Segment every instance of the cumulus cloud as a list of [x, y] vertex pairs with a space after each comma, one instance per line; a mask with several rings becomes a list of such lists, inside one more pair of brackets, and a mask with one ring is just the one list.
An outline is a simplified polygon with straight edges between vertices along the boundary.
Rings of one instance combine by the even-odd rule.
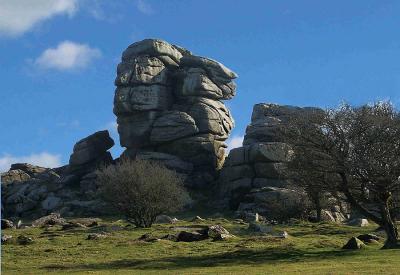
[[239, 147], [241, 147], [244, 139], [244, 136], [233, 136], [227, 140], [227, 146], [228, 144], [227, 152], [228, 152], [232, 149]]
[[35, 165], [52, 168], [61, 166], [61, 157], [60, 155], [52, 154], [47, 152], [43, 152], [41, 153], [28, 155], [26, 156], [15, 156], [8, 154], [3, 154], [3, 155], [0, 159], [0, 172], [4, 172], [10, 169], [11, 164], [18, 163], [29, 163]]
[[149, 15], [154, 13], [154, 11], [151, 5], [145, 0], [137, 0], [136, 2], [136, 6], [139, 11], [144, 14]]
[[63, 41], [55, 48], [50, 48], [45, 50], [34, 62], [34, 64], [41, 68], [46, 69], [69, 70], [80, 68], [83, 68], [90, 64], [93, 60], [101, 56], [101, 51], [96, 48], [92, 48], [86, 44], [81, 44], [69, 41]]
[[64, 15], [73, 16], [78, 9], [77, 0], [0, 0], [0, 35], [9, 36], [18, 36], [30, 30], [41, 22], [42, 22], [58, 15]]

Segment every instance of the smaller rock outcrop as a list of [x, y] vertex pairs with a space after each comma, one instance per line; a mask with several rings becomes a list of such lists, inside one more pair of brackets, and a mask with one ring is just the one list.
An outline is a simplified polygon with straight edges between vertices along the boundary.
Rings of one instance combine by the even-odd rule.
[[285, 143], [279, 131], [283, 126], [284, 128], [290, 116], [304, 115], [302, 113], [315, 109], [307, 108], [302, 108], [291, 106], [283, 106], [272, 104], [256, 104], [253, 109], [251, 124], [247, 127], [245, 136], [242, 147], [235, 148], [230, 151], [220, 175], [220, 190], [221, 196], [229, 198], [229, 204], [232, 209], [239, 211], [241, 216], [246, 216], [246, 212], [251, 213], [260, 213], [270, 219], [278, 219], [280, 215], [279, 210], [283, 209], [283, 204], [287, 209], [295, 207], [300, 193], [291, 189], [292, 183], [287, 174], [287, 163], [291, 160], [293, 153], [291, 146]]
[[[300, 214], [299, 210], [304, 208], [305, 194], [290, 177], [287, 166], [288, 162], [292, 159], [294, 152], [290, 144], [285, 143], [282, 129], [288, 127], [288, 123], [291, 117], [308, 116], [312, 113], [323, 111], [317, 108], [308, 107], [304, 108], [262, 103], [254, 106], [250, 124], [246, 127], [246, 133], [242, 146], [231, 150], [220, 173], [219, 181], [220, 197], [227, 199], [230, 208], [237, 211], [238, 217], [242, 218], [259, 213], [269, 220], [280, 220], [290, 218]], [[326, 212], [332, 220], [341, 221], [345, 218], [341, 213], [336, 213], [335, 207], [332, 211]]]
[[108, 209], [98, 197], [96, 193], [97, 189], [95, 169], [103, 165], [111, 164], [113, 161], [111, 154], [107, 151], [115, 144], [109, 135], [108, 131], [99, 131], [81, 140], [75, 144], [68, 165], [53, 169], [41, 167], [25, 163], [17, 163], [12, 165], [9, 171], [1, 174], [2, 194], [2, 201], [3, 216], [8, 217], [31, 217], [35, 218], [44, 216], [56, 211], [66, 215], [86, 215], [102, 213]]

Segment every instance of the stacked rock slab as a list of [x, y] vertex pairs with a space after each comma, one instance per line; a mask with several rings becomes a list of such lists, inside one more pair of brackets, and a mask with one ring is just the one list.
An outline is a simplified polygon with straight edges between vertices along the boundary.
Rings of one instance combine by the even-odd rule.
[[291, 106], [283, 106], [272, 104], [256, 104], [253, 109], [251, 123], [247, 128], [242, 147], [232, 149], [229, 154], [220, 175], [221, 191], [222, 196], [228, 199], [231, 208], [240, 212], [260, 213], [270, 218], [277, 218], [278, 213], [274, 213], [274, 207], [278, 204], [284, 204], [289, 208], [299, 194], [291, 189], [292, 183], [287, 177], [287, 170], [286, 165], [293, 155], [293, 151], [289, 145], [283, 142], [283, 138], [279, 133], [279, 129], [287, 126], [288, 119], [292, 116], [303, 116], [310, 112], [320, 110], [316, 108], [303, 108]]
[[110, 137], [108, 131], [99, 131], [83, 139], [76, 143], [68, 165], [58, 168], [50, 169], [23, 163], [13, 164], [8, 172], [3, 173], [1, 176], [2, 193], [1, 191], [2, 213], [2, 217], [39, 217], [54, 212], [60, 212], [64, 215], [80, 215], [103, 214], [109, 210], [102, 201], [98, 199], [97, 191], [95, 170], [100, 166], [109, 164], [113, 162], [111, 155], [107, 150], [113, 146], [114, 142]]
[[232, 80], [236, 78], [236, 74], [218, 62], [211, 59], [194, 55], [187, 50], [158, 39], [146, 39], [129, 46], [122, 54], [122, 60], [117, 69], [117, 76], [115, 82], [116, 87], [114, 102], [114, 112], [117, 117], [118, 128], [121, 146], [127, 148], [123, 155], [136, 158], [161, 161], [168, 167], [175, 170], [184, 175], [188, 175], [186, 183], [189, 187], [200, 187], [214, 180], [217, 172], [224, 162], [226, 146], [224, 142], [235, 124], [229, 111], [221, 101], [233, 98], [235, 94], [236, 86]]

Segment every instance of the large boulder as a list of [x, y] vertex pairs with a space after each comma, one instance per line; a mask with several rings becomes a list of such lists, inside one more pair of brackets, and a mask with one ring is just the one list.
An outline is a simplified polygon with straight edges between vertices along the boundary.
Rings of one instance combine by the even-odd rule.
[[75, 166], [84, 164], [96, 159], [97, 158], [102, 156], [109, 149], [114, 145], [114, 142], [110, 136], [107, 130], [99, 131], [77, 142], [74, 146], [72, 155], [70, 157], [69, 164]]

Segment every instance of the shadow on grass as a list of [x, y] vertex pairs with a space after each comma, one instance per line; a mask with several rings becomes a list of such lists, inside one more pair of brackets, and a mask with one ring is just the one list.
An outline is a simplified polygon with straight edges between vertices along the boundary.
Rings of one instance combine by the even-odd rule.
[[141, 270], [150, 270], [179, 269], [209, 267], [243, 265], [253, 265], [269, 263], [284, 262], [290, 263], [304, 261], [316, 261], [330, 258], [352, 256], [355, 252], [347, 251], [339, 251], [341, 250], [311, 252], [292, 248], [285, 250], [274, 248], [259, 250], [247, 250], [247, 249], [217, 254], [196, 256], [167, 257], [156, 259], [131, 259], [121, 260], [99, 263], [76, 265], [71, 266], [63, 265], [52, 265], [44, 266], [43, 269], [52, 270], [73, 270], [77, 271], [102, 270], [132, 269]]

